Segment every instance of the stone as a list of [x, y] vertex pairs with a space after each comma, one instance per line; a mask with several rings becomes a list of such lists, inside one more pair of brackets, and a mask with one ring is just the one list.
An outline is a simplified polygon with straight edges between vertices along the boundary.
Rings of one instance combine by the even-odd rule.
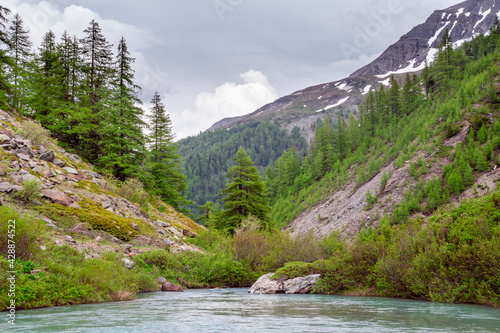
[[169, 247], [173, 244], [171, 240], [170, 242], [170, 239], [166, 238], [164, 242], [165, 244], [165, 246]]
[[4, 134], [0, 134], [0, 143], [3, 144], [10, 144], [11, 142], [11, 141], [10, 137]]
[[319, 273], [314, 275], [310, 275], [305, 277], [299, 277], [292, 279], [286, 280], [284, 283], [284, 290], [286, 294], [305, 294], [309, 293], [314, 290], [315, 287], [321, 276]]
[[183, 236], [181, 232], [179, 232], [176, 228], [172, 227], [168, 227], [167, 229], [169, 232], [175, 236], [181, 237]]
[[103, 209], [107, 209], [113, 205], [110, 201], [106, 201], [102, 203], [102, 207]]
[[53, 222], [50, 218], [44, 217], [42, 219], [45, 223], [50, 224], [54, 223]]
[[283, 287], [283, 283], [279, 281], [270, 279], [274, 273], [268, 273], [257, 280], [252, 286], [248, 292], [254, 294], [271, 294], [284, 293]]
[[69, 228], [69, 232], [77, 233], [82, 234], [84, 234], [88, 232], [89, 231], [88, 228], [87, 224], [83, 223], [78, 223], [70, 229]]
[[79, 163], [83, 162], [82, 161], [80, 157], [76, 155], [70, 155], [72, 154], [68, 155], [67, 156], [73, 161]]
[[166, 282], [166, 279], [162, 277], [158, 277], [158, 281], [161, 283]]
[[299, 277], [291, 279], [285, 281], [275, 280], [271, 279], [274, 273], [269, 273], [259, 278], [250, 289], [248, 292], [255, 294], [275, 294], [279, 293], [294, 294], [305, 294], [309, 293], [314, 290], [315, 287], [321, 276], [320, 274], [311, 275], [304, 277]]
[[17, 147], [17, 145], [13, 142], [9, 142], [11, 143], [8, 143], [0, 145], [0, 147], [6, 150], [10, 150], [18, 148]]
[[90, 176], [94, 178], [101, 179], [102, 177], [99, 173], [90, 171], [85, 169], [84, 168], [83, 172]]
[[46, 173], [46, 177], [48, 178], [52, 178], [56, 176], [56, 174], [52, 171], [50, 171]]
[[33, 168], [33, 172], [40, 174], [45, 174], [45, 169], [41, 166], [37, 165]]
[[82, 201], [82, 199], [76, 194], [69, 197], [71, 197], [76, 203], [77, 201], [77, 203]]
[[163, 281], [161, 285], [161, 291], [172, 292], [184, 292], [183, 288], [180, 286], [173, 283], [167, 281]]
[[8, 193], [12, 191], [13, 190], [13, 186], [9, 183], [5, 182], [1, 183], [0, 184], [0, 192]]
[[194, 238], [197, 236], [194, 233], [186, 229], [183, 229], [183, 235], [189, 237]]
[[18, 161], [14, 161], [10, 163], [9, 168], [13, 169], [16, 173], [17, 172], [20, 170], [20, 166]]
[[165, 227], [170, 227], [171, 225], [171, 224], [163, 222], [164, 221], [158, 220], [157, 219], [157, 223], [161, 226], [167, 228]]
[[53, 162], [55, 157], [54, 151], [52, 150], [49, 151], [42, 154], [40, 154], [39, 159], [42, 160], [49, 162]]
[[34, 154], [32, 150], [27, 147], [22, 147], [24, 148], [19, 148], [12, 153], [20, 158], [22, 158], [19, 156], [27, 156], [28, 158], [27, 160], [34, 157]]
[[122, 260], [124, 263], [126, 268], [130, 269], [134, 267], [134, 262], [129, 259], [125, 258], [122, 258]]
[[76, 169], [69, 167], [64, 167], [63, 169], [67, 171], [69, 174], [78, 175], [79, 173]]
[[67, 164], [65, 162], [61, 160], [56, 158], [56, 159], [53, 160], [52, 163], [57, 166], [62, 168], [63, 167]]
[[41, 193], [44, 197], [48, 198], [54, 202], [54, 203], [59, 204], [66, 207], [80, 208], [80, 206], [72, 199], [69, 196], [62, 192], [58, 190], [42, 190]]
[[43, 146], [40, 146], [39, 151], [40, 155], [47, 153], [47, 149]]
[[68, 235], [68, 236], [65, 237], [66, 242], [70, 243], [71, 244], [77, 244], [77, 243], [72, 237]]
[[101, 236], [98, 236], [94, 238], [94, 241], [98, 242], [102, 241], [102, 240]]
[[16, 192], [20, 192], [18, 191], [22, 190], [22, 187], [18, 185], [13, 185], [12, 187], [12, 191]]
[[38, 166], [37, 165], [34, 161], [29, 160], [31, 161], [28, 161], [28, 164], [31, 169], [33, 169]]
[[41, 183], [41, 180], [37, 177], [29, 173], [27, 173], [22, 175], [21, 182], [22, 183], [24, 184], [26, 182], [37, 181], [35, 182]]
[[30, 159], [30, 158], [27, 154], [21, 153], [17, 153], [16, 156], [21, 159], [27, 161], [31, 160]]

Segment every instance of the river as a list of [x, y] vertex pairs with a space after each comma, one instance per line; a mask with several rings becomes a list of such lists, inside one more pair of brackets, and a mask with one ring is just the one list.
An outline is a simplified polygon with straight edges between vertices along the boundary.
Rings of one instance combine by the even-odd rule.
[[0, 332], [97, 332], [101, 333], [134, 332], [146, 333], [153, 332], [277, 332], [281, 333], [298, 332], [477, 332], [500, 332], [500, 309], [480, 306], [440, 304], [428, 302], [381, 298], [346, 297], [318, 295], [249, 295], [246, 289], [218, 289], [216, 290], [189, 290], [183, 293], [152, 293], [138, 295], [133, 301], [99, 304], [70, 306], [21, 311], [16, 312], [16, 326], [7, 325], [7, 312], [0, 313], [3, 318], [0, 324]]

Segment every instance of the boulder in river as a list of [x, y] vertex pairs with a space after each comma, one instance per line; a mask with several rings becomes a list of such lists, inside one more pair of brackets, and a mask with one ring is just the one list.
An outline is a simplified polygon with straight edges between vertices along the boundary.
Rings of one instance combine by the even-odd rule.
[[317, 283], [321, 276], [320, 274], [311, 275], [304, 277], [298, 277], [293, 279], [289, 279], [284, 281], [276, 280], [271, 279], [274, 273], [269, 273], [259, 278], [250, 289], [248, 292], [255, 294], [275, 294], [279, 293], [294, 294], [305, 294], [309, 293], [314, 290]]
[[172, 292], [184, 292], [183, 288], [180, 286], [170, 282], [166, 281], [162, 281], [161, 286], [161, 291]]

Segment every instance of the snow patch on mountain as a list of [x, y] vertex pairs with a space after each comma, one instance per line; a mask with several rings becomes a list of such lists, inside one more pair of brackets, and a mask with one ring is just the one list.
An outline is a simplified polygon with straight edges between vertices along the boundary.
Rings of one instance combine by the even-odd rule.
[[362, 92], [362, 95], [365, 95], [369, 93], [371, 89], [372, 85], [369, 85], [365, 87]]
[[481, 7], [479, 14], [483, 16], [481, 20], [480, 20], [475, 24], [474, 29], [481, 23], [485, 20], [488, 15], [492, 12], [492, 9], [491, 8], [484, 12], [482, 12], [482, 8]]
[[430, 38], [428, 44], [430, 48], [432, 45], [437, 39], [443, 30], [448, 26], [450, 22], [448, 20], [444, 26], [437, 30], [434, 36]]
[[456, 14], [457, 19], [458, 19], [460, 15], [464, 13], [465, 9], [466, 8], [460, 8]]
[[350, 96], [349, 96], [345, 98], [340, 100], [335, 104], [331, 105], [317, 111], [315, 112], [319, 112], [326, 111], [333, 108], [337, 107], [343, 104], [349, 100]]

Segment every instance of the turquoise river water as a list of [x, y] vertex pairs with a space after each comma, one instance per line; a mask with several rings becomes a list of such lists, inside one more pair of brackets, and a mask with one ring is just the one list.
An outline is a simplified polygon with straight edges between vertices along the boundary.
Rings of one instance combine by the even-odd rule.
[[500, 332], [500, 309], [480, 306], [439, 304], [427, 302], [382, 298], [345, 297], [318, 295], [249, 295], [246, 289], [218, 289], [216, 290], [189, 290], [183, 293], [160, 293], [142, 294], [132, 301], [100, 304], [69, 306], [16, 312], [16, 326], [7, 325], [7, 312], [0, 313], [4, 317], [0, 322], [0, 332], [95, 332], [101, 333], [134, 332], [146, 333], [153, 332], [284, 332], [478, 332]]

